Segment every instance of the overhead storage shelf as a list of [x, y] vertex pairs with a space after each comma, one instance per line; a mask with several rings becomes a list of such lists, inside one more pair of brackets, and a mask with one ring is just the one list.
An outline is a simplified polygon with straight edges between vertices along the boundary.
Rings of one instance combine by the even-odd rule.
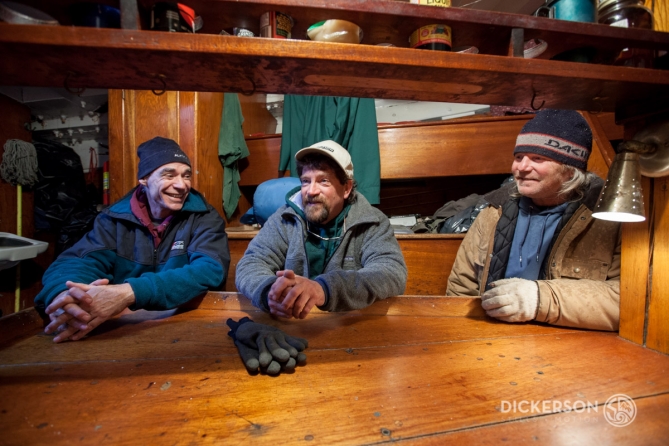
[[[543, 57], [587, 45], [596, 49], [601, 61], [625, 47], [669, 50], [669, 33], [569, 22], [511, 14], [453, 8], [428, 7], [395, 1], [302, 1], [296, 0], [254, 1], [198, 0], [189, 5], [205, 18], [204, 33], [188, 34], [147, 31], [0, 24], [0, 83], [4, 85], [49, 86], [65, 87], [72, 91], [82, 88], [111, 88], [194, 91], [229, 91], [250, 94], [256, 92], [389, 98], [517, 106], [567, 108], [597, 111], [619, 111], [669, 100], [669, 71], [513, 57], [508, 56], [512, 29], [522, 30], [524, 40], [538, 38], [548, 42], [548, 51]], [[307, 27], [320, 20], [337, 17], [360, 24], [366, 34], [362, 44], [357, 45], [291, 40], [234, 37], [211, 34], [233, 26], [242, 26], [257, 31], [259, 15], [269, 10], [280, 10], [295, 18], [294, 37], [302, 38]], [[471, 45], [479, 47], [480, 55], [409, 49], [406, 40], [414, 29], [429, 23], [445, 23], [453, 28], [454, 46]], [[378, 47], [374, 43], [394, 43], [397, 47]], [[46, 9], [47, 2], [31, 2]]]

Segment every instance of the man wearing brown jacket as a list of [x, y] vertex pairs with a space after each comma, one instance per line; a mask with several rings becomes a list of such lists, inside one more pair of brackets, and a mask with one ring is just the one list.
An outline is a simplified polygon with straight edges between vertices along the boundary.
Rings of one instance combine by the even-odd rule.
[[604, 181], [585, 169], [592, 146], [592, 133], [586, 121], [578, 112], [565, 110], [542, 110], [524, 126], [517, 139], [512, 166], [514, 181], [485, 196], [489, 206], [478, 215], [460, 247], [447, 284], [446, 295], [481, 296], [482, 306], [489, 316], [508, 322], [522, 322], [532, 320], [566, 326], [605, 330], [617, 330], [619, 322], [620, 224], [592, 218], [592, 213]]

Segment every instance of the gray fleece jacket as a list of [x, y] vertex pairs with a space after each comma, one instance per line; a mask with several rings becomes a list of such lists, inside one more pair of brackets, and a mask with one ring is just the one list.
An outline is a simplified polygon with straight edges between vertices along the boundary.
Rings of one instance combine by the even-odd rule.
[[[323, 273], [315, 278], [324, 288], [327, 298], [326, 303], [319, 308], [326, 311], [344, 311], [365, 308], [377, 300], [402, 294], [406, 286], [407, 268], [399, 246], [387, 217], [379, 210], [371, 206], [364, 196], [356, 193], [358, 199], [352, 204], [346, 219], [346, 230], [344, 237], [327, 264]], [[289, 205], [284, 205], [273, 214], [250, 243], [236, 270], [236, 287], [243, 294], [252, 300], [255, 306], [269, 312], [267, 297], [270, 288], [276, 279], [275, 271], [291, 269], [298, 275], [309, 277], [308, 262], [305, 245], [306, 223]], [[292, 199], [301, 208], [300, 194]]]

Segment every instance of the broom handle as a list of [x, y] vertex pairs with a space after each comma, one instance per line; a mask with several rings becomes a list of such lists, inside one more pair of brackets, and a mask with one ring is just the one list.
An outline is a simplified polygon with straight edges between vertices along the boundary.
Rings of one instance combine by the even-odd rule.
[[[19, 182], [17, 185], [17, 235], [22, 237], [22, 186]], [[20, 284], [20, 261], [16, 266], [15, 294], [15, 299], [14, 312], [17, 313], [20, 311], [20, 297], [21, 293]]]

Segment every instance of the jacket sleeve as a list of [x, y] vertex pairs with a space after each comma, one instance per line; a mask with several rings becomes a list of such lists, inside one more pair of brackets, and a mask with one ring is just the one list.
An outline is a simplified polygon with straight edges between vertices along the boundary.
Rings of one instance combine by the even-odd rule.
[[270, 288], [276, 279], [276, 272], [283, 269], [285, 264], [288, 246], [287, 233], [282, 230], [282, 224], [292, 224], [283, 220], [279, 211], [272, 215], [254, 238], [250, 242], [242, 258], [237, 265], [235, 282], [238, 291], [251, 300], [254, 306], [268, 312], [267, 296]]
[[108, 241], [113, 239], [112, 234], [111, 218], [101, 213], [96, 219], [93, 229], [70, 248], [65, 251], [49, 266], [42, 279], [43, 288], [35, 299], [35, 308], [44, 309], [62, 292], [67, 289], [65, 282], [70, 281], [88, 284], [99, 279], [106, 278], [113, 282], [112, 274], [116, 258], [116, 252], [113, 246], [109, 246]]
[[602, 330], [614, 331], [618, 330], [620, 313], [619, 307], [620, 299], [620, 260], [621, 244], [619, 238], [605, 281], [585, 279], [558, 279], [537, 281], [539, 288], [539, 308], [535, 320], [556, 325]]
[[178, 268], [164, 270], [154, 273], [145, 273], [136, 278], [129, 278], [124, 281], [130, 284], [133, 289], [136, 300], [131, 309], [163, 310], [175, 308], [212, 288], [216, 288], [224, 282], [230, 263], [230, 257], [224, 221], [214, 209], [210, 208], [208, 212], [197, 217], [192, 229], [191, 239], [188, 248], [188, 264]]
[[494, 216], [498, 211], [492, 207], [487, 207], [479, 214], [466, 234], [459, 248], [448, 279], [446, 292], [446, 296], [479, 296], [481, 292], [481, 281], [487, 262], [490, 241], [494, 233], [496, 220]]
[[344, 311], [365, 308], [377, 300], [403, 294], [406, 284], [408, 274], [406, 265], [401, 250], [388, 220], [385, 216], [380, 216], [379, 224], [370, 226], [364, 231], [361, 258], [362, 268], [357, 270], [334, 269], [318, 276], [314, 279], [325, 286], [329, 298], [325, 305], [318, 308], [327, 311]]

